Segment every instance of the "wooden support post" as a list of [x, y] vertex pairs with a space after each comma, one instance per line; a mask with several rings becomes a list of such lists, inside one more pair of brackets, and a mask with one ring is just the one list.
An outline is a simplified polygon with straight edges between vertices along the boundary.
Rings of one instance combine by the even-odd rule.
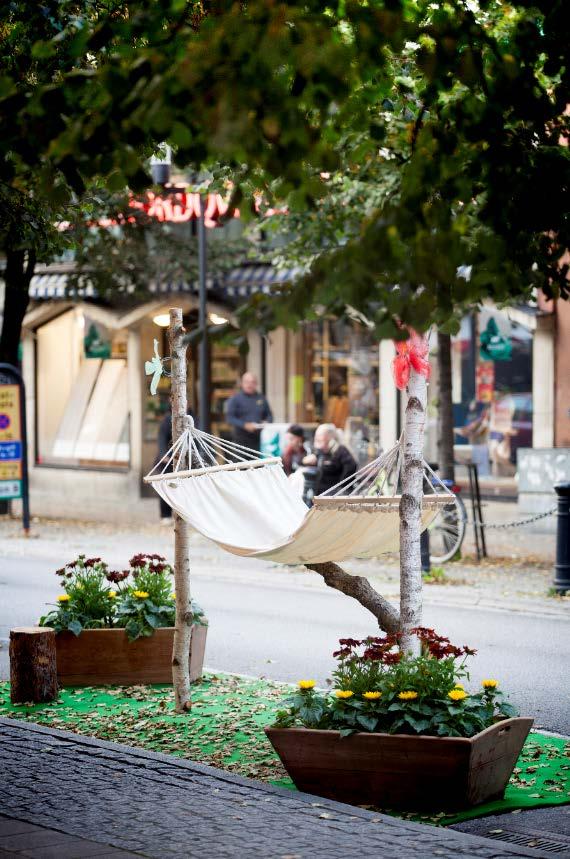
[[33, 702], [38, 703], [56, 700], [58, 692], [55, 631], [47, 627], [24, 627], [11, 630], [9, 648], [11, 691], [11, 703]]

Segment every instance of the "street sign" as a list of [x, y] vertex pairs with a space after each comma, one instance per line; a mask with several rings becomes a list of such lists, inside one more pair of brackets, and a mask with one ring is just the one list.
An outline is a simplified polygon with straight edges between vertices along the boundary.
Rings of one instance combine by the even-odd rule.
[[0, 384], [0, 442], [16, 440], [21, 440], [20, 413], [20, 389], [18, 384]]
[[7, 364], [0, 364], [0, 500], [4, 501], [23, 498], [23, 515], [24, 531], [29, 532], [29, 510], [26, 431], [25, 420], [25, 396], [23, 379], [17, 368]]
[[18, 480], [13, 481], [7, 480], [0, 480], [0, 499], [5, 500], [9, 500], [22, 497], [22, 481]]
[[0, 500], [16, 499], [22, 497], [22, 459], [20, 386], [16, 384], [0, 384]]

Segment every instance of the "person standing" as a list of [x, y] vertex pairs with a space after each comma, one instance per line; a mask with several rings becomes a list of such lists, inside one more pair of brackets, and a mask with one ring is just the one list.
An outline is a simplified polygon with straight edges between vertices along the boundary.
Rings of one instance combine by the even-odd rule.
[[314, 494], [319, 495], [350, 476], [357, 472], [357, 462], [348, 449], [339, 442], [336, 427], [332, 424], [321, 424], [315, 432], [314, 443], [315, 452], [304, 458], [303, 465], [315, 465], [319, 468]]
[[232, 426], [233, 438], [236, 443], [255, 450], [260, 450], [261, 430], [264, 423], [273, 421], [272, 413], [266, 397], [257, 390], [258, 386], [257, 377], [252, 372], [247, 372], [242, 375], [240, 390], [227, 401], [227, 421]]

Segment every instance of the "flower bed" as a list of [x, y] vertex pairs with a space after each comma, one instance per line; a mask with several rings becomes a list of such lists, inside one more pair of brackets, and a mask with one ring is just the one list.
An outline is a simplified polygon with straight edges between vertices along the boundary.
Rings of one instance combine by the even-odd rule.
[[[131, 558], [128, 569], [121, 571], [110, 571], [107, 564], [100, 558], [87, 558], [83, 555], [56, 571], [65, 592], [57, 598], [56, 608], [38, 620], [40, 625], [54, 628], [59, 633], [66, 630], [78, 636], [83, 630], [123, 628], [129, 641], [151, 636], [157, 628], [174, 626], [176, 605], [172, 585], [173, 569], [162, 556], [155, 554], [139, 554]], [[192, 600], [193, 624], [207, 625], [203, 610]]]
[[[165, 683], [172, 681], [172, 656], [176, 605], [171, 583], [173, 571], [162, 556], [138, 554], [132, 558], [128, 570], [111, 571], [100, 558], [86, 558], [82, 555], [58, 571], [64, 591], [58, 598], [56, 607], [39, 621], [40, 625], [56, 629], [57, 673], [60, 686], [80, 686], [104, 684]], [[189, 655], [190, 663], [190, 679], [194, 681], [202, 676], [207, 628], [207, 622], [201, 608], [193, 601], [192, 606], [193, 622]]]
[[333, 674], [333, 694], [316, 691], [313, 680], [304, 680], [266, 733], [294, 781], [301, 790], [344, 801], [411, 809], [455, 809], [501, 798], [532, 723], [532, 719], [516, 717], [515, 709], [507, 702], [493, 677], [482, 682], [483, 689], [471, 694], [465, 690], [467, 656], [475, 653], [468, 647], [457, 647], [429, 628], [412, 629], [422, 644], [422, 655], [415, 657], [400, 652], [398, 635], [341, 640], [341, 649], [334, 654], [339, 663]]

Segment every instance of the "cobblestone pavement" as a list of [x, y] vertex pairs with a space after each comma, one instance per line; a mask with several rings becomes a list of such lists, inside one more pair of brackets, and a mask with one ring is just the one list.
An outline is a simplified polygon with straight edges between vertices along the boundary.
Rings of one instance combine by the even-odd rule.
[[[439, 857], [479, 859], [518, 857], [547, 857], [547, 853], [495, 842], [459, 832], [416, 824], [307, 795], [263, 785], [209, 767], [28, 724], [0, 721], [0, 813], [8, 817], [53, 829], [149, 857], [191, 857], [271, 859], [348, 859], [364, 854], [391, 859]], [[90, 853], [56, 852], [57, 845], [33, 856], [81, 857]]]
[[135, 859], [140, 855], [111, 847], [107, 844], [81, 838], [55, 830], [0, 815], [0, 859], [11, 857], [28, 857], [28, 859], [79, 859], [85, 857], [93, 857], [93, 859]]

